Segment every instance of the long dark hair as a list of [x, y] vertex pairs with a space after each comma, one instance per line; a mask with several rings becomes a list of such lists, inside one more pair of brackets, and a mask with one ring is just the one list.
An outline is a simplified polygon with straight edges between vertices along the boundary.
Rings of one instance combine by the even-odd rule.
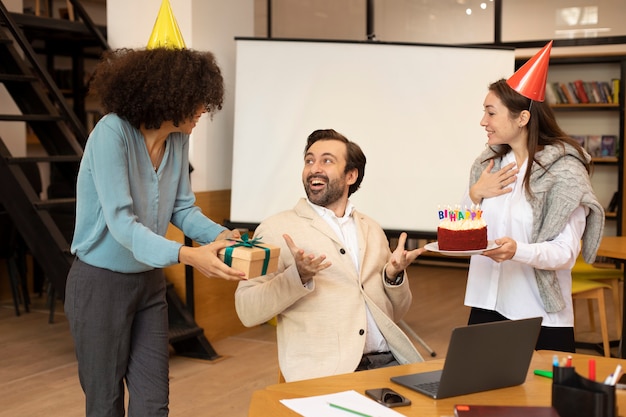
[[[509, 111], [511, 119], [518, 117], [522, 111], [527, 110], [531, 113], [527, 126], [528, 132], [527, 146], [528, 152], [527, 168], [523, 182], [526, 190], [532, 195], [530, 187], [530, 177], [533, 163], [537, 163], [545, 169], [535, 158], [536, 153], [546, 145], [558, 145], [563, 147], [565, 142], [575, 148], [580, 156], [581, 163], [585, 165], [586, 170], [590, 173], [591, 167], [585, 156], [585, 152], [578, 142], [570, 137], [560, 128], [550, 107], [546, 102], [533, 101], [516, 92], [507, 84], [505, 79], [501, 79], [489, 85], [489, 90], [495, 94]], [[501, 157], [510, 151], [510, 145], [502, 145], [491, 159]]]

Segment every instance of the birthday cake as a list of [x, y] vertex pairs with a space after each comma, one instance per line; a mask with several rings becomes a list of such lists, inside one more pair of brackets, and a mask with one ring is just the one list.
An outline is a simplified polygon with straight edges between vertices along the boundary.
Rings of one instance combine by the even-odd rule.
[[488, 243], [487, 238], [487, 226], [485, 221], [482, 217], [482, 211], [479, 206], [472, 206], [469, 210], [449, 209], [439, 210], [439, 215], [440, 223], [437, 230], [438, 249], [448, 251], [462, 251], [486, 249]]

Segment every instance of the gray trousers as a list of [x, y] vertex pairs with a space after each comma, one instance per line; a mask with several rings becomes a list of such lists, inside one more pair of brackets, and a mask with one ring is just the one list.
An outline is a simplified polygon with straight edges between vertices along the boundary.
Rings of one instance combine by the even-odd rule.
[[359, 371], [375, 369], [386, 367], [399, 365], [398, 361], [395, 358], [391, 352], [375, 352], [377, 353], [365, 354], [363, 355], [359, 364], [355, 371]]
[[159, 269], [137, 274], [118, 273], [89, 265], [76, 258], [68, 275], [64, 308], [75, 344], [80, 383], [86, 398], [86, 417], [124, 417], [124, 381], [129, 392], [128, 405], [128, 417], [163, 417], [168, 415], [169, 379], [168, 322], [166, 295], [166, 284], [163, 271]]

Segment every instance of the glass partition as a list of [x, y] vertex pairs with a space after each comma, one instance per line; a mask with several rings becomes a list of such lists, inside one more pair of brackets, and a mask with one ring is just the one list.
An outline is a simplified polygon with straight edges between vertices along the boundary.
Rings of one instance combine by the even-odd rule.
[[[507, 44], [551, 39], [560, 40], [585, 39], [590, 45], [589, 39], [604, 38], [626, 38], [626, 0], [388, 0], [255, 0], [255, 34], [260, 37], [315, 39], [368, 40], [368, 11], [372, 17], [370, 25], [376, 40], [388, 42], [451, 44], [493, 44], [496, 39], [496, 27], [500, 28], [500, 41]], [[501, 15], [495, 11], [501, 7]]]
[[580, 39], [622, 36], [626, 35], [626, 2], [622, 0], [553, 0], [549, 1], [541, 0], [502, 0], [502, 42], [513, 42], [552, 39]]
[[494, 43], [494, 2], [490, 0], [427, 0], [417, 1], [395, 0], [375, 0], [374, 5], [374, 28], [377, 39], [381, 41], [448, 44]]

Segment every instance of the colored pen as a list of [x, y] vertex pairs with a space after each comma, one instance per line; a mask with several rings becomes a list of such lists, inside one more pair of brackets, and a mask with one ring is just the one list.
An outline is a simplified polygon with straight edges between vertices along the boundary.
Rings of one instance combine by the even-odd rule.
[[616, 376], [617, 373], [621, 373], [621, 366], [622, 365], [618, 364], [614, 372], [608, 375], [605, 380], [604, 383], [604, 384], [609, 385], [614, 385], [617, 380], [618, 376]]
[[621, 375], [622, 369], [621, 364], [618, 364], [613, 374], [611, 374], [611, 378], [608, 383], [608, 385], [615, 385]]
[[357, 415], [364, 417], [373, 417], [373, 416], [354, 410], [338, 405], [331, 403], [327, 403], [332, 407], [338, 409]]
[[542, 370], [536, 369], [535, 371], [534, 369], [534, 374], [540, 376], [548, 378], [552, 378], [553, 376], [553, 372], [549, 371]]
[[589, 359], [588, 364], [588, 379], [592, 381], [595, 381], [596, 377], [596, 364], [595, 359]]
[[557, 355], [553, 355], [553, 366], [558, 367], [559, 367], [559, 360]]
[[571, 367], [572, 365], [572, 356], [570, 355], [568, 355], [566, 359], [566, 367]]

